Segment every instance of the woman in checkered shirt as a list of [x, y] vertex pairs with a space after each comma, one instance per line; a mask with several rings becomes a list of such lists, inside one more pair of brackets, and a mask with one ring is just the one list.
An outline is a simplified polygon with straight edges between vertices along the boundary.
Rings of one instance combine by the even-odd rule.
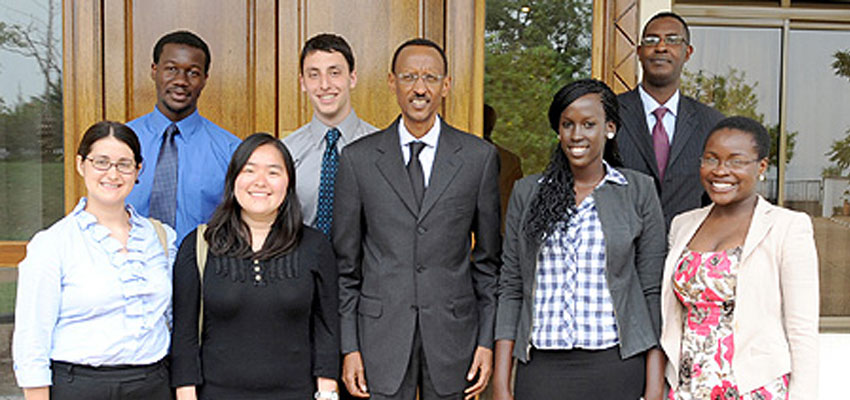
[[[663, 390], [663, 355], [658, 348], [660, 281], [666, 249], [664, 218], [652, 179], [640, 173], [623, 168], [614, 140], [620, 121], [616, 96], [603, 82], [588, 79], [574, 82], [564, 87], [555, 95], [548, 114], [551, 126], [560, 141], [545, 172], [522, 179], [514, 187], [507, 211], [496, 330], [495, 372], [493, 380], [495, 399], [601, 399], [610, 400], [661, 399]], [[517, 361], [515, 395], [510, 391], [510, 376], [514, 357]]]

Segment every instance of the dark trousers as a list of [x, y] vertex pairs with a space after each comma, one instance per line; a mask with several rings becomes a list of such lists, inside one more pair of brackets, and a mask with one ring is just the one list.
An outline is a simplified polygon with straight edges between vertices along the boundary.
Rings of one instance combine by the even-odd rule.
[[113, 366], [93, 367], [56, 361], [51, 361], [52, 375], [52, 385], [50, 389], [50, 400], [169, 400], [173, 398], [169, 382], [168, 370], [165, 362], [161, 361], [150, 365], [140, 366]]
[[427, 363], [425, 358], [420, 333], [417, 325], [414, 337], [410, 360], [400, 388], [396, 393], [390, 395], [372, 392], [369, 400], [413, 400], [417, 399], [417, 386], [418, 388], [419, 400], [463, 400], [463, 392], [446, 395], [441, 395], [437, 393], [431, 380]]
[[528, 363], [519, 362], [517, 366], [515, 389], [515, 400], [553, 399], [610, 400], [638, 400], [643, 394], [645, 379], [645, 353], [623, 360], [619, 356], [619, 346], [604, 350], [542, 350], [532, 349]]

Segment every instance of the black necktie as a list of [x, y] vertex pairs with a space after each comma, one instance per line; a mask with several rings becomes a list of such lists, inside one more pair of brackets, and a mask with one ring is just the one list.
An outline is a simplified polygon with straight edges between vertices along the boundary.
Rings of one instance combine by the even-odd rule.
[[407, 166], [407, 170], [412, 186], [414, 194], [418, 207], [421, 207], [422, 200], [424, 196], [425, 186], [424, 173], [422, 165], [419, 159], [419, 155], [426, 145], [423, 142], [415, 141], [409, 143], [410, 159]]

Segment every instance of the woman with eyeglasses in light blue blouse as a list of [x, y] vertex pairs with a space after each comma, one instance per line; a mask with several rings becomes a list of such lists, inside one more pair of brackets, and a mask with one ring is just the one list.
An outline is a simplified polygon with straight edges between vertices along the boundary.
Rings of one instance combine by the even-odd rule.
[[13, 353], [15, 374], [27, 400], [42, 399], [143, 399], [171, 399], [167, 369], [163, 361], [170, 346], [171, 294], [171, 275], [176, 235], [172, 229], [140, 215], [124, 201], [133, 188], [142, 163], [140, 144], [134, 132], [120, 122], [102, 121], [91, 126], [83, 136], [76, 157], [76, 170], [84, 178], [87, 194], [70, 213], [47, 229], [37, 233], [28, 244], [26, 257], [19, 265]]

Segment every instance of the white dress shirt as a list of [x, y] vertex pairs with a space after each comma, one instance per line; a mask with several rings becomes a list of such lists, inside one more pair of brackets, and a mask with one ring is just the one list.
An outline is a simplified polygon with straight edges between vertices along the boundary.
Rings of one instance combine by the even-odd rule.
[[668, 143], [672, 144], [675, 131], [676, 119], [678, 112], [680, 93], [678, 89], [663, 105], [660, 104], [639, 85], [638, 90], [644, 107], [646, 122], [647, 120], [648, 133], [651, 137], [653, 128], [656, 123], [656, 118], [653, 111], [662, 106], [669, 110], [663, 115], [662, 122], [668, 137]]
[[399, 120], [399, 136], [400, 144], [405, 165], [409, 164], [410, 156], [410, 148], [409, 143], [419, 141], [425, 144], [419, 156], [419, 159], [423, 169], [425, 187], [428, 187], [431, 173], [437, 149], [440, 133], [441, 119], [437, 114], [434, 124], [430, 129], [423, 137], [419, 138], [414, 137], [406, 128], [403, 117]]

